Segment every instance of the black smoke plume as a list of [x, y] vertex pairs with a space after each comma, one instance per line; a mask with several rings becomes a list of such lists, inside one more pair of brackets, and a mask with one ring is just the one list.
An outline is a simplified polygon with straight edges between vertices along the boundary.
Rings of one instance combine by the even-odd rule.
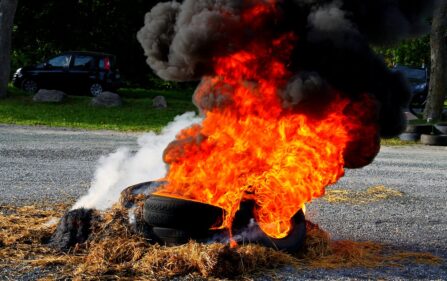
[[[405, 119], [403, 111], [407, 106], [410, 94], [407, 82], [400, 75], [389, 70], [381, 58], [376, 55], [370, 46], [375, 45], [394, 44], [403, 39], [419, 35], [429, 30], [427, 18], [431, 15], [433, 1], [427, 0], [242, 0], [186, 0], [181, 3], [175, 1], [157, 4], [146, 16], [144, 27], [140, 30], [137, 37], [144, 49], [148, 63], [157, 74], [165, 80], [180, 81], [200, 80], [204, 76], [213, 74], [213, 58], [225, 56], [245, 48], [254, 40], [270, 40], [291, 31], [298, 37], [288, 67], [295, 75], [281, 95], [285, 106], [295, 106], [305, 101], [313, 100], [324, 101], [326, 87], [335, 88], [344, 95], [353, 99], [366, 92], [376, 98], [378, 110], [377, 115], [370, 118], [379, 124], [381, 137], [391, 137], [401, 133], [405, 126]], [[262, 24], [253, 28], [241, 24], [241, 14], [252, 6], [263, 2], [276, 4], [278, 13], [262, 20]], [[362, 166], [374, 158], [375, 154], [367, 158], [363, 164], [352, 164], [352, 166]], [[354, 155], [359, 144], [347, 149]], [[214, 98], [216, 107], [226, 101]], [[196, 101], [200, 106], [202, 101]]]

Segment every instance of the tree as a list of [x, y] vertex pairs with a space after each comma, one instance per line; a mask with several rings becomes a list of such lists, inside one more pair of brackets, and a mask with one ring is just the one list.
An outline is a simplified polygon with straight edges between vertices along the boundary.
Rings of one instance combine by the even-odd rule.
[[11, 50], [11, 40], [13, 24], [14, 17], [17, 6], [18, 0], [0, 0], [0, 98], [6, 97], [7, 93], [7, 87], [9, 80], [10, 76], [11, 64], [11, 58], [10, 54]]
[[13, 36], [13, 66], [18, 67], [37, 63], [60, 52], [77, 50], [82, 51], [96, 51], [110, 53], [117, 55], [118, 63], [122, 77], [127, 81], [138, 83], [142, 81], [147, 81], [151, 71], [145, 61], [144, 52], [136, 38], [136, 33], [144, 24], [144, 15], [160, 0], [110, 0], [106, 1], [96, 0], [65, 0], [61, 1], [51, 0], [20, 0], [17, 11]]
[[431, 37], [430, 43], [431, 45], [431, 70], [429, 91], [427, 103], [424, 112], [424, 119], [441, 120], [443, 108], [447, 92], [447, 0], [439, 0], [436, 7], [433, 18]]
[[374, 46], [374, 50], [383, 57], [386, 63], [390, 68], [397, 64], [418, 68], [424, 66], [430, 65], [430, 35], [426, 35], [422, 37], [413, 38], [405, 40], [397, 45], [390, 47], [380, 47]]

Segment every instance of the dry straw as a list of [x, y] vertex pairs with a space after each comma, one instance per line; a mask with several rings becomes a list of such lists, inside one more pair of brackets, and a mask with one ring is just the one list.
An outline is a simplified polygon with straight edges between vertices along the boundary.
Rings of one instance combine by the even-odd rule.
[[402, 197], [403, 193], [397, 190], [392, 189], [384, 186], [374, 186], [362, 191], [358, 191], [345, 189], [339, 189], [327, 190], [326, 195], [322, 198], [330, 203], [339, 203], [360, 204], [364, 204], [376, 202], [385, 200], [393, 198]]
[[[64, 210], [63, 206], [45, 210], [34, 207], [15, 208], [11, 207], [0, 207], [0, 267], [14, 268], [18, 274], [31, 271], [37, 266], [48, 271], [47, 279], [55, 279], [68, 277], [80, 280], [91, 279], [122, 278], [152, 280], [168, 279], [175, 276], [189, 276], [194, 279], [250, 279], [262, 273], [274, 275], [274, 269], [286, 265], [301, 268], [325, 268], [398, 266], [411, 262], [416, 263], [438, 264], [443, 261], [439, 258], [427, 253], [401, 252], [373, 242], [331, 241], [329, 235], [314, 224], [307, 222], [308, 237], [303, 251], [295, 256], [253, 244], [241, 245], [233, 249], [223, 244], [201, 244], [192, 241], [182, 246], [168, 247], [152, 244], [140, 235], [136, 234], [128, 224], [128, 211], [118, 205], [102, 215], [102, 219], [94, 224], [93, 233], [85, 244], [79, 245], [68, 254], [62, 254], [46, 247], [44, 243], [55, 229], [55, 225], [47, 223], [63, 215]], [[138, 210], [136, 215], [141, 217], [141, 210]]]

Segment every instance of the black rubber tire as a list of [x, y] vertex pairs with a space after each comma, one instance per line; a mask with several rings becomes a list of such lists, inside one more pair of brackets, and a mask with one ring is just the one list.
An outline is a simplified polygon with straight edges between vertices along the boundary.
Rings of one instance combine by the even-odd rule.
[[157, 243], [164, 245], [170, 246], [181, 245], [187, 243], [191, 240], [195, 240], [195, 241], [204, 243], [208, 242], [217, 235], [221, 235], [225, 231], [219, 230], [212, 230], [199, 232], [195, 231], [190, 231], [181, 229], [177, 229], [161, 227], [153, 227], [151, 230], [150, 238]]
[[416, 116], [420, 116], [425, 107], [427, 100], [427, 94], [425, 93], [421, 93], [414, 95], [411, 99], [409, 106], [409, 110], [412, 114]]
[[290, 253], [296, 253], [300, 251], [304, 244], [305, 239], [306, 235], [306, 225], [305, 216], [302, 210], [301, 210], [296, 213], [292, 219], [292, 229], [287, 237], [280, 239], [276, 239], [264, 234], [259, 240], [254, 242], [262, 245], [268, 247], [283, 251]]
[[169, 228], [153, 227], [152, 229], [152, 233], [151, 238], [157, 242], [158, 243], [163, 245], [172, 246], [184, 244], [188, 243], [191, 238], [191, 235], [189, 231]]
[[91, 96], [95, 97], [99, 96], [103, 91], [104, 93], [104, 87], [101, 83], [97, 82], [90, 84], [89, 88], [89, 92]]
[[443, 123], [438, 124], [434, 125], [435, 129], [435, 131], [442, 135], [446, 135], [447, 133], [447, 124]]
[[143, 215], [144, 220], [149, 226], [170, 228], [198, 232], [206, 232], [211, 228], [221, 225], [224, 214], [224, 210], [218, 207], [198, 202], [156, 195], [150, 195], [144, 204]]
[[408, 124], [406, 128], [404, 133], [410, 133], [425, 134], [429, 134], [432, 132], [433, 128], [433, 126], [431, 125], [416, 125]]
[[421, 137], [421, 143], [425, 145], [438, 146], [447, 146], [447, 135], [436, 135], [422, 134]]
[[[33, 94], [37, 93], [39, 89], [39, 84], [38, 86], [37, 82], [32, 79], [29, 79], [27, 78], [23, 80], [21, 84], [21, 89], [27, 93], [29, 94]], [[33, 86], [30, 85], [32, 84]]]
[[421, 137], [421, 134], [417, 133], [404, 133], [400, 135], [399, 134], [399, 139], [403, 141], [419, 141]]
[[128, 187], [121, 192], [120, 201], [121, 205], [125, 208], [130, 208], [134, 206], [135, 202], [135, 197], [139, 195], [143, 195], [148, 196], [152, 193], [159, 187], [165, 184], [165, 182], [161, 181], [151, 181], [147, 182], [144, 182], [133, 185]]

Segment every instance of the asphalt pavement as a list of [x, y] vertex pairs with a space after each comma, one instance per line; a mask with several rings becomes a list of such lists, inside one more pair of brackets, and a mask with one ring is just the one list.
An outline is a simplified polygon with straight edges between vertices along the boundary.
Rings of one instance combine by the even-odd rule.
[[[307, 218], [329, 231], [333, 239], [345, 239], [357, 241], [374, 241], [392, 245], [400, 249], [429, 252], [447, 259], [447, 147], [431, 147], [415, 145], [399, 147], [382, 147], [381, 152], [372, 164], [362, 169], [346, 171], [345, 177], [330, 189], [343, 189], [355, 192], [379, 185], [401, 192], [402, 196], [394, 197], [363, 204], [331, 202], [319, 199], [308, 205]], [[119, 147], [126, 146], [136, 150], [138, 134], [103, 131], [92, 131], [0, 125], [0, 205], [23, 205], [57, 203], [70, 203], [87, 192], [91, 180], [99, 157], [112, 152]], [[447, 280], [447, 265], [445, 261], [441, 266], [415, 265], [398, 268], [384, 268], [372, 269], [354, 268], [334, 270], [305, 270], [297, 272], [294, 268], [283, 268], [278, 276], [278, 280], [317, 279], [346, 280], [357, 279], [418, 280]]]

